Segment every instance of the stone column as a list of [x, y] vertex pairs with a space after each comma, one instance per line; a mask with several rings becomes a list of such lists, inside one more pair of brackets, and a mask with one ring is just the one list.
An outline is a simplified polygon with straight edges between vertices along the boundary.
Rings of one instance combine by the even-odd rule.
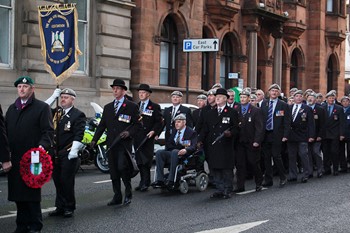
[[277, 28], [275, 30], [272, 34], [272, 35], [275, 39], [274, 48], [274, 52], [273, 71], [273, 82], [276, 83], [281, 86], [282, 84], [282, 38], [283, 28], [282, 24], [278, 24]]
[[256, 88], [257, 86], [257, 35], [258, 27], [256, 26], [250, 26], [246, 28], [249, 32], [249, 38], [248, 57], [248, 82], [246, 86], [248, 86], [252, 88]]

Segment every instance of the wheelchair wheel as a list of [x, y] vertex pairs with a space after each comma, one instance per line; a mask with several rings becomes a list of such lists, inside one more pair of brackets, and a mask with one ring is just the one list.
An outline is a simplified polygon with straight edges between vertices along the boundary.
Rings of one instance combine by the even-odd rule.
[[182, 194], [186, 194], [188, 191], [189, 187], [187, 182], [185, 181], [187, 180], [182, 180], [184, 181], [180, 181], [179, 188], [179, 189]]
[[209, 178], [207, 174], [206, 173], [202, 173], [200, 174], [195, 178], [196, 184], [197, 189], [202, 192], [202, 191], [206, 190], [206, 189], [208, 185]]

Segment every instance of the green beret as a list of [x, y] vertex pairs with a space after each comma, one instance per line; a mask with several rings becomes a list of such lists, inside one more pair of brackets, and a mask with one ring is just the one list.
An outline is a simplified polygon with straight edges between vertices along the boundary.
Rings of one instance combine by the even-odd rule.
[[60, 94], [60, 95], [65, 94], [70, 95], [76, 97], [76, 93], [73, 89], [69, 88], [66, 88], [62, 90]]
[[28, 76], [23, 76], [19, 77], [14, 83], [15, 88], [16, 87], [20, 84], [27, 84], [32, 86], [34, 83], [34, 81]]

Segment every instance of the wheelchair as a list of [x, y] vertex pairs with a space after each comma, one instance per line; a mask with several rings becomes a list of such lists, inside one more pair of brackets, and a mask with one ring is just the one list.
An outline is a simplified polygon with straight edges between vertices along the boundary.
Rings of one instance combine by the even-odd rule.
[[[197, 151], [193, 154], [188, 156], [180, 156], [179, 159], [178, 164], [176, 168], [174, 179], [174, 184], [173, 188], [164, 187], [160, 188], [164, 191], [166, 190], [171, 191], [179, 190], [182, 194], [186, 194], [189, 190], [189, 186], [196, 186], [197, 190], [201, 192], [206, 190], [208, 186], [209, 178], [207, 174], [204, 169], [204, 163], [205, 157], [203, 151]], [[154, 180], [155, 182], [157, 179], [157, 167], [155, 167]], [[166, 180], [169, 174], [169, 173], [164, 175]], [[167, 168], [169, 166], [164, 166]]]

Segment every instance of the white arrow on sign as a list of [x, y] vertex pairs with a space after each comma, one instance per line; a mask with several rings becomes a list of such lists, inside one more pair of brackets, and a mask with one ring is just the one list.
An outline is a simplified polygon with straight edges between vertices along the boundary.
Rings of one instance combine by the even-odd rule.
[[219, 49], [219, 39], [185, 39], [183, 42], [183, 52], [209, 52], [218, 51]]
[[248, 230], [264, 223], [268, 222], [270, 220], [263, 220], [265, 221], [260, 221], [248, 223], [236, 225], [228, 227], [223, 228], [219, 228], [211, 230], [207, 230], [198, 232], [195, 233], [239, 233]]

